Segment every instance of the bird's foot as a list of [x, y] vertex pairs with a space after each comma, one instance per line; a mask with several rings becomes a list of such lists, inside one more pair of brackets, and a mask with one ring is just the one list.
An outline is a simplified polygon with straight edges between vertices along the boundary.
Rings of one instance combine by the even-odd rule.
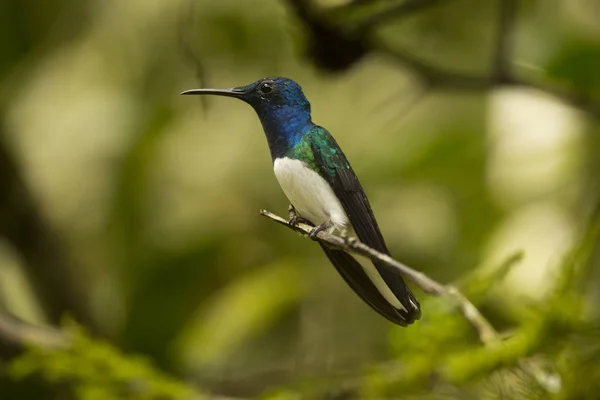
[[289, 219], [288, 224], [292, 226], [296, 226], [297, 224], [302, 223], [309, 225], [313, 225], [309, 221], [300, 216], [294, 216]]
[[291, 221], [294, 217], [298, 216], [298, 215], [295, 208], [292, 204], [289, 204], [288, 208], [288, 212], [289, 220]]
[[331, 227], [332, 226], [332, 222], [331, 221], [327, 221], [313, 228], [309, 233], [309, 238], [316, 241], [318, 233]]
[[340, 235], [340, 236], [343, 240], [345, 245], [349, 247], [353, 247], [353, 245], [359, 240], [355, 237], [351, 236], [348, 235], [348, 230], [344, 228], [341, 232]]
[[340, 233], [340, 237], [344, 240], [344, 244], [349, 247], [352, 247], [358, 240], [356, 237], [348, 235], [348, 230], [344, 228]]
[[303, 223], [305, 224], [312, 225], [309, 221], [300, 216], [296, 211], [296, 210], [292, 204], [290, 204], [288, 208], [288, 213], [289, 217], [288, 224], [291, 226], [295, 226], [299, 223]]

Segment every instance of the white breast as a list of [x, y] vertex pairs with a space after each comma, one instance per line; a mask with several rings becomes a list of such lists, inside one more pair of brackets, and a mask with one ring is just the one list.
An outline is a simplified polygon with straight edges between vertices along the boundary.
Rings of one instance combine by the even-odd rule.
[[303, 162], [285, 157], [286, 158], [277, 158], [274, 163], [274, 169], [275, 175], [283, 191], [291, 203], [302, 217], [307, 219], [316, 225], [320, 224], [328, 220], [332, 221], [337, 229], [342, 229], [348, 222], [348, 218], [340, 202], [329, 185], [319, 174], [312, 170]]
[[[285, 157], [275, 159], [274, 168], [275, 175], [282, 189], [289, 200], [299, 214], [314, 224], [318, 225], [330, 219], [339, 231], [346, 227], [351, 235], [353, 232], [349, 220], [340, 202], [329, 185], [319, 174], [312, 170], [303, 162]], [[405, 309], [390, 289], [374, 266], [370, 263], [363, 260], [360, 264], [379, 292], [395, 307], [399, 309]]]

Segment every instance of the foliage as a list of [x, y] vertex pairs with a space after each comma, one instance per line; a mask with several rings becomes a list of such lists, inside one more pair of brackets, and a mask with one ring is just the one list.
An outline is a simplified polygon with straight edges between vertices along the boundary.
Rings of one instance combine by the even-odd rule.
[[70, 344], [66, 349], [53, 349], [34, 347], [13, 361], [10, 367], [10, 374], [13, 379], [21, 380], [38, 374], [49, 385], [67, 386], [76, 399], [85, 400], [133, 399], [148, 400], [191, 399], [194, 393], [193, 389], [155, 369], [147, 358], [124, 354], [109, 343], [93, 338], [81, 327], [70, 321], [65, 327], [65, 335], [69, 336]]

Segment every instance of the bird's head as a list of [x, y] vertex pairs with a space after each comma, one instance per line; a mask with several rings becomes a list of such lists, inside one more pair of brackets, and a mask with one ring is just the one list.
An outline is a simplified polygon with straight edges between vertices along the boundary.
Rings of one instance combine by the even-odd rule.
[[310, 114], [310, 104], [304, 95], [300, 86], [294, 81], [287, 78], [275, 77], [273, 78], [264, 78], [246, 86], [223, 89], [193, 89], [182, 92], [183, 95], [217, 95], [237, 98], [244, 101], [252, 106], [260, 116], [277, 113], [277, 109], [286, 109], [300, 114], [305, 113]]
[[292, 137], [303, 132], [312, 124], [310, 115], [311, 111], [310, 105], [299, 85], [291, 79], [279, 77], [265, 78], [246, 86], [223, 89], [193, 89], [180, 93], [186, 95], [216, 95], [237, 98], [251, 105], [257, 113], [268, 136], [279, 136]]

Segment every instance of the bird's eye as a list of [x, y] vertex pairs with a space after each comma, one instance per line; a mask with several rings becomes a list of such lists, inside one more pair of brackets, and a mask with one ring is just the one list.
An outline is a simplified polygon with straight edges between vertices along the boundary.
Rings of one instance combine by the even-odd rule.
[[272, 84], [270, 83], [263, 83], [260, 87], [259, 89], [261, 93], [266, 94], [270, 93], [273, 89]]

